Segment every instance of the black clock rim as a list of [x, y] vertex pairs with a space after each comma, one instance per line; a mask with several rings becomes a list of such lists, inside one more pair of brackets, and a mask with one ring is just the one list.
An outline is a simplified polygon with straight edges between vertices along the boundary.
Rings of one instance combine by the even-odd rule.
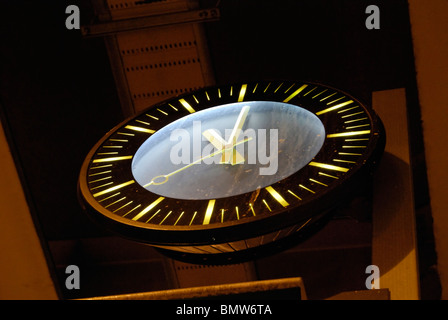
[[[196, 92], [222, 87], [222, 85], [217, 85], [206, 87], [170, 98], [155, 104], [140, 112], [124, 120], [107, 132], [94, 146], [90, 151], [83, 162], [78, 181], [78, 196], [81, 204], [90, 217], [97, 222], [105, 226], [110, 230], [130, 239], [154, 245], [195, 245], [219, 243], [240, 240], [243, 233], [245, 237], [253, 237], [284, 228], [298, 222], [287, 213], [300, 211], [299, 217], [311, 217], [316, 214], [330, 209], [345, 199], [355, 188], [357, 181], [362, 180], [371, 173], [381, 156], [385, 143], [385, 132], [381, 120], [373, 109], [369, 108], [367, 104], [340, 89], [321, 83], [310, 81], [301, 81], [287, 80], [291, 82], [315, 85], [335, 90], [353, 99], [362, 106], [370, 118], [371, 130], [369, 143], [370, 149], [362, 155], [366, 162], [350, 169], [350, 171], [339, 184], [335, 184], [333, 188], [306, 203], [301, 204], [299, 208], [286, 209], [279, 214], [239, 223], [216, 224], [168, 228], [171, 226], [146, 224], [141, 222], [134, 222], [111, 213], [98, 204], [91, 194], [86, 182], [87, 171], [94, 155], [102, 144], [121, 127], [149, 110], [165, 104], [170, 101], [190, 96]], [[230, 83], [226, 86], [256, 83], [254, 81]], [[281, 79], [258, 81], [263, 82], [274, 81], [281, 82]]]
[[173, 245], [171, 248], [165, 247], [155, 247], [159, 252], [168, 257], [180, 261], [188, 263], [206, 265], [224, 265], [247, 262], [266, 257], [293, 247], [307, 240], [317, 232], [324, 228], [326, 224], [330, 221], [333, 215], [332, 209], [329, 210], [318, 215], [314, 221], [308, 224], [298, 232], [293, 232], [289, 235], [280, 239], [253, 247], [236, 251], [217, 253], [193, 253], [177, 250]]
[[[157, 245], [194, 246], [220, 244], [241, 240], [242, 233], [245, 238], [252, 238], [283, 229], [298, 223], [297, 219], [285, 219], [288, 213], [293, 213], [297, 214], [297, 208], [286, 210], [280, 214], [254, 221], [249, 221], [243, 224], [222, 226], [204, 229], [170, 230], [162, 228], [157, 229], [145, 228], [136, 225], [125, 223], [128, 221], [118, 221], [100, 213], [89, 203], [80, 196], [80, 201], [84, 209], [95, 222], [106, 227], [110, 231], [131, 240], [148, 244]], [[369, 178], [376, 163], [372, 162], [363, 166], [361, 170], [358, 170], [348, 183], [343, 183], [333, 192], [329, 191], [322, 195], [317, 199], [300, 206], [300, 216], [306, 218], [310, 218], [327, 210], [329, 211], [346, 201], [358, 188], [362, 188], [362, 182]]]

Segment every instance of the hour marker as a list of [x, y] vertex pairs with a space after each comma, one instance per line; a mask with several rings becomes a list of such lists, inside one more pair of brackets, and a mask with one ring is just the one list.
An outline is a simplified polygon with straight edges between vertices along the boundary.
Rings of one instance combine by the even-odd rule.
[[150, 218], [145, 221], [145, 223], [147, 223], [153, 219], [156, 215], [158, 215], [161, 210], [162, 209], [158, 209]]
[[252, 203], [249, 203], [249, 206], [254, 216], [256, 216], [256, 214], [253, 207]]
[[247, 84], [243, 84], [240, 91], [239, 95], [238, 102], [242, 102], [244, 99], [244, 98], [246, 91], [247, 88]]
[[326, 184], [311, 178], [309, 180], [312, 182], [322, 185], [328, 187], [328, 185]]
[[366, 148], [366, 146], [354, 145], [347, 146], [345, 145], [341, 147], [344, 148], [348, 148], [352, 149], [361, 148]]
[[321, 172], [318, 172], [319, 175], [327, 177], [334, 179], [339, 179], [338, 177], [331, 175]]
[[93, 194], [93, 197], [97, 197], [101, 195], [109, 193], [117, 190], [132, 184], [136, 182], [133, 180], [131, 180], [126, 182], [115, 186], [102, 191], [97, 193]]
[[358, 108], [360, 107], [358, 106], [353, 106], [355, 107], [351, 107], [343, 110], [338, 111], [337, 113], [344, 113], [351, 110]]
[[308, 85], [305, 84], [303, 85], [295, 91], [289, 96], [284, 100], [282, 101], [286, 103], [288, 102], [295, 97], [307, 87]]
[[105, 180], [110, 179], [113, 177], [111, 176], [106, 176], [108, 177], [104, 177], [96, 180], [90, 181], [88, 182], [90, 183], [94, 183]]
[[174, 227], [176, 225], [183, 215], [184, 213], [184, 211], [182, 211], [180, 215], [177, 219], [175, 223], [174, 222]]
[[221, 98], [221, 92], [219, 87], [218, 90], [218, 98]]
[[178, 109], [172, 105], [173, 104], [168, 103], [169, 106], [176, 111], [178, 111]]
[[116, 133], [120, 135], [132, 136], [132, 137], [136, 135], [132, 133], [118, 132]]
[[320, 111], [315, 114], [318, 115], [319, 115], [336, 110], [341, 108], [354, 102], [352, 101], [354, 100], [351, 100], [344, 102], [328, 108]]
[[221, 210], [221, 223], [223, 223], [224, 219], [224, 211], [226, 210], [222, 209]]
[[293, 84], [283, 93], [287, 93], [295, 84]]
[[123, 205], [117, 209], [116, 209], [113, 211], [114, 213], [131, 204], [132, 203], [134, 202], [132, 201], [129, 202]]
[[114, 183], [115, 182], [107, 182], [109, 183], [105, 183], [105, 184], [90, 188], [91, 191], [105, 187]]
[[351, 120], [345, 121], [343, 122], [347, 124], [350, 123], [356, 122], [360, 121], [369, 119], [366, 117], [365, 117], [363, 118], [362, 118]]
[[276, 200], [284, 207], [290, 206], [289, 205], [289, 204], [275, 189], [270, 186], [269, 186], [265, 188], [274, 198]]
[[326, 89], [321, 92], [312, 97], [312, 99], [313, 99], [317, 97], [328, 90], [329, 89]]
[[108, 173], [112, 172], [112, 170], [108, 170], [100, 172], [99, 172], [87, 175], [90, 177], [91, 176], [95, 176]]
[[189, 224], [190, 227], [192, 223], [196, 216], [197, 212], [198, 211], [195, 211], [191, 220]]
[[346, 127], [347, 130], [359, 128], [363, 127], [367, 127], [371, 125], [369, 124], [360, 124], [362, 125], [358, 125]]
[[238, 221], [240, 219], [239, 212], [239, 210], [237, 206], [235, 208], [237, 219]]
[[344, 141], [348, 142], [363, 141], [367, 141], [370, 139], [366, 138], [361, 138], [357, 139], [345, 139]]
[[269, 87], [271, 83], [269, 82], [267, 86], [266, 87], [263, 92], [266, 93], [266, 92]]
[[134, 217], [132, 219], [133, 221], [137, 221], [139, 219], [151, 210], [158, 204], [166, 198], [164, 197], [160, 197], [157, 199], [149, 205]]
[[265, 199], [262, 200], [262, 201], [270, 212], [272, 211]]
[[345, 96], [341, 96], [343, 97], [338, 98], [327, 103], [327, 105], [329, 105], [342, 99], [346, 97]]
[[296, 197], [297, 199], [302, 200], [302, 199], [293, 192], [290, 190], [288, 190], [288, 194], [289, 193]]
[[184, 99], [180, 99], [179, 101], [185, 109], [191, 113], [194, 113], [195, 111], [191, 105]]
[[338, 152], [339, 155], [355, 156], [360, 156], [363, 154], [356, 153], [352, 153]]
[[108, 207], [112, 206], [117, 203], [124, 200], [125, 199], [127, 198], [125, 197], [122, 198], [117, 200], [111, 203], [110, 203], [106, 206], [103, 208], [110, 208]]
[[90, 167], [91, 170], [96, 169], [110, 167], [113, 165], [111, 164], [105, 164], [107, 165], [102, 165]]
[[317, 88], [317, 86], [315, 87], [309, 91], [304, 94], [303, 96], [306, 96]]
[[345, 172], [350, 171], [348, 170], [350, 169], [341, 167], [328, 164], [321, 163], [315, 162], [310, 162], [309, 165], [325, 169], [342, 172]]
[[110, 139], [110, 141], [119, 142], [128, 142], [128, 140], [122, 139]]
[[114, 197], [120, 194], [120, 192], [118, 192], [112, 195], [102, 199], [98, 201], [100, 203], [104, 201]]
[[145, 115], [155, 120], [159, 120], [160, 119], [152, 115], [146, 114]]
[[157, 131], [145, 128], [134, 126], [128, 125], [126, 126], [125, 127], [125, 128], [131, 130], [141, 132], [147, 133], [151, 133], [151, 134], [156, 132]]
[[337, 92], [333, 92], [335, 93], [329, 95], [324, 98], [323, 98], [319, 101], [321, 102], [335, 95], [336, 93], [337, 95]]
[[258, 86], [258, 84], [257, 82], [253, 90], [253, 92], [254, 94]]
[[361, 112], [358, 112], [342, 116], [341, 118], [346, 118], [362, 114], [365, 112], [363, 111], [359, 111]]
[[169, 211], [168, 213], [164, 218], [159, 224], [160, 225], [169, 217], [172, 212], [173, 211]]
[[334, 159], [332, 160], [336, 162], [341, 162], [346, 163], [357, 164], [355, 163], [357, 162], [353, 161], [338, 159]]
[[206, 211], [205, 216], [203, 222], [204, 225], [210, 223], [210, 221], [213, 211], [215, 203], [216, 200], [214, 198], [213, 200], [209, 200], [209, 202]]
[[306, 190], [314, 194], [316, 192], [306, 187], [301, 184], [299, 184], [299, 188], [300, 187], [305, 190]]
[[113, 146], [103, 146], [103, 148], [111, 148], [109, 149], [118, 148], [123, 148], [123, 146], [117, 146], [111, 145]]
[[280, 88], [283, 84], [282, 82], [274, 91], [275, 94]]
[[138, 204], [137, 206], [127, 212], [122, 216], [123, 218], [128, 215], [128, 214], [132, 212], [142, 206], [140, 205], [142, 204]]
[[352, 136], [361, 135], [370, 134], [371, 131], [369, 130], [363, 130], [361, 131], [353, 131], [338, 133], [329, 134], [328, 133], [327, 138], [334, 138], [341, 137]]
[[141, 123], [145, 125], [150, 125], [150, 123], [140, 120], [134, 120], [137, 122]]
[[132, 159], [133, 156], [131, 154], [130, 156], [112, 157], [109, 158], [95, 159], [92, 161], [93, 163], [108, 162], [119, 161], [123, 160], [127, 160]]

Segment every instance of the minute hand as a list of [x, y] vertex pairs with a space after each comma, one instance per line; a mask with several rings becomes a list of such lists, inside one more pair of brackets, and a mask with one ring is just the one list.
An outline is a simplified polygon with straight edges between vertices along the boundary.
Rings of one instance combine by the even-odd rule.
[[245, 121], [250, 108], [250, 106], [244, 106], [241, 111], [236, 122], [229, 138], [226, 144], [226, 146], [235, 145], [236, 141], [237, 138], [240, 132], [241, 131]]
[[[148, 183], [143, 186], [145, 188], [151, 185], [158, 185], [163, 184], [168, 181], [169, 177], [186, 169], [194, 165], [199, 163], [203, 160], [215, 156], [228, 150], [228, 148], [222, 148], [222, 149], [203, 157], [191, 163], [172, 172], [167, 174], [161, 175], [155, 177]], [[242, 140], [238, 142], [233, 146], [231, 148], [235, 146], [246, 142], [252, 140], [252, 137], [248, 137], [247, 139]], [[156, 181], [156, 180], [160, 180], [161, 181]]]

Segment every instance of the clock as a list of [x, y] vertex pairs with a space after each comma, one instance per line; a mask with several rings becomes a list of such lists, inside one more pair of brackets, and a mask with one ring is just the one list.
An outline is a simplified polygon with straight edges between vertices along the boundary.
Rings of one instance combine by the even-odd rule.
[[85, 210], [96, 222], [124, 237], [151, 245], [173, 258], [196, 263], [232, 263], [255, 258], [286, 248], [291, 243], [297, 243], [317, 231], [328, 219], [333, 208], [345, 201], [366, 181], [379, 161], [385, 145], [385, 133], [381, 121], [374, 111], [352, 96], [340, 90], [319, 83], [290, 81], [259, 81], [209, 87], [164, 101], [117, 125], [96, 144], [87, 156], [81, 168], [78, 186], [80, 199]]

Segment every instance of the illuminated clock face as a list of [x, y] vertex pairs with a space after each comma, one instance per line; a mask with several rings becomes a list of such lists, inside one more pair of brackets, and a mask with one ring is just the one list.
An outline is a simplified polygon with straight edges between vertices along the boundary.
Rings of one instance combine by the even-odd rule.
[[234, 257], [254, 257], [273, 244], [307, 232], [340, 200], [348, 196], [361, 180], [376, 164], [384, 147], [384, 134], [380, 120], [373, 111], [348, 94], [333, 88], [314, 83], [273, 81], [236, 84], [207, 88], [165, 101], [120, 124], [108, 133], [91, 151], [84, 162], [79, 179], [80, 196], [87, 212], [99, 223], [125, 237], [153, 245], [181, 258], [187, 256], [200, 261], [233, 261]]
[[[223, 105], [206, 109], [181, 118], [159, 130], [146, 140], [137, 151], [132, 161], [132, 172], [136, 182], [151, 192], [162, 196], [180, 199], [201, 200], [223, 198], [248, 193], [271, 185], [293, 174], [309, 163], [320, 150], [325, 139], [325, 129], [319, 118], [312, 113], [300, 107], [280, 102], [262, 101], [250, 101]], [[229, 142], [236, 126], [233, 141]]]

